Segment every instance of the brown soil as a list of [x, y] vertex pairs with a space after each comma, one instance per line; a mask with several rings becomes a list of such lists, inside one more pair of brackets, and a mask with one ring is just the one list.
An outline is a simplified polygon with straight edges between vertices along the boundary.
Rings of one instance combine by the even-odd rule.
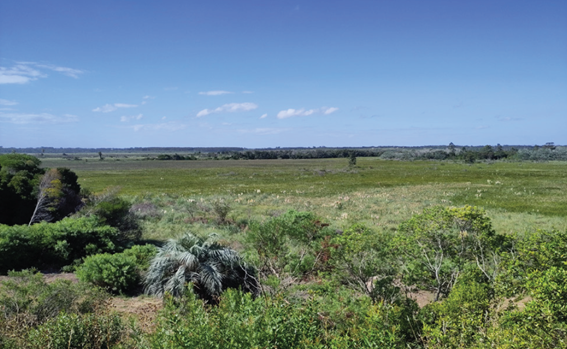
[[155, 328], [157, 315], [163, 305], [161, 299], [145, 296], [137, 296], [139, 297], [128, 298], [114, 297], [110, 303], [110, 309], [115, 311], [121, 314], [125, 317], [135, 319], [137, 326], [145, 332], [148, 333], [152, 332]]

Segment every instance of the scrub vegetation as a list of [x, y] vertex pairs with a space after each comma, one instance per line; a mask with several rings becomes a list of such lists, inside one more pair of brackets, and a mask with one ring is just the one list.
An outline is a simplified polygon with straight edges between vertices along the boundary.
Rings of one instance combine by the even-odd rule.
[[[567, 347], [567, 162], [524, 159], [524, 148], [507, 157], [465, 157], [467, 150], [459, 149], [442, 160], [424, 160], [423, 154], [406, 157], [412, 150], [363, 156], [350, 152], [339, 158], [226, 160], [202, 159], [150, 160], [103, 157], [92, 162], [49, 157], [39, 160], [18, 154], [0, 156], [2, 205], [20, 195], [25, 212], [0, 226], [0, 284], [0, 348], [306, 348], [546, 348]], [[34, 206], [41, 198], [41, 182], [48, 178], [49, 199], [37, 221], [30, 221]], [[61, 199], [80, 200], [73, 210], [61, 211]], [[530, 154], [563, 151], [550, 147], [530, 150]], [[129, 311], [115, 305], [122, 303], [129, 304]]]

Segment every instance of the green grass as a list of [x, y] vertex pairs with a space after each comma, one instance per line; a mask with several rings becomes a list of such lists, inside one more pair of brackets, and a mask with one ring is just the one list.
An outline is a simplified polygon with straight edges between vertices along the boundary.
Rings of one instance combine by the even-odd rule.
[[359, 158], [357, 167], [350, 169], [347, 165], [348, 159], [288, 160], [151, 161], [117, 160], [99, 161], [67, 161], [47, 158], [42, 165], [49, 167], [67, 166], [77, 172], [81, 185], [98, 192], [109, 186], [120, 186], [122, 194], [134, 196], [146, 193], [159, 193], [185, 195], [227, 195], [263, 193], [316, 199], [335, 197], [342, 194], [400, 187], [415, 187], [426, 186], [430, 189], [418, 199], [440, 201], [442, 197], [453, 204], [467, 204], [519, 213], [537, 213], [548, 216], [567, 217], [567, 162], [534, 163], [522, 162], [500, 162], [488, 164], [484, 163], [470, 165], [459, 163], [423, 161], [406, 162], [381, 160], [373, 158]]

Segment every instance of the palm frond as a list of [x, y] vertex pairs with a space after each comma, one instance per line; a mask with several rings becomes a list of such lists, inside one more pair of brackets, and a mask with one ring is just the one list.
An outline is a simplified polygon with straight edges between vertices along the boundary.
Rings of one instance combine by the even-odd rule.
[[175, 296], [181, 296], [187, 283], [192, 282], [195, 290], [201, 298], [214, 302], [225, 288], [240, 288], [257, 296], [259, 288], [255, 269], [245, 265], [236, 251], [221, 245], [216, 241], [217, 237], [213, 234], [204, 240], [190, 233], [188, 233], [176, 240], [171, 240], [161, 247], [151, 263], [144, 280], [145, 293], [162, 297], [167, 292]]

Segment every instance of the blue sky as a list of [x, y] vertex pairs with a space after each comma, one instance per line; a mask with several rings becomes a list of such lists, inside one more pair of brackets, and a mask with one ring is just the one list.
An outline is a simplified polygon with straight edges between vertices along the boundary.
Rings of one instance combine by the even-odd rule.
[[6, 147], [51, 146], [55, 147], [238, 146], [244, 147], [424, 145], [453, 143], [462, 145], [567, 143], [567, 1], [480, 0], [470, 1], [411, 0], [292, 1], [282, 0], [136, 1], [100, 1], [3, 0], [0, 4], [0, 145]]

